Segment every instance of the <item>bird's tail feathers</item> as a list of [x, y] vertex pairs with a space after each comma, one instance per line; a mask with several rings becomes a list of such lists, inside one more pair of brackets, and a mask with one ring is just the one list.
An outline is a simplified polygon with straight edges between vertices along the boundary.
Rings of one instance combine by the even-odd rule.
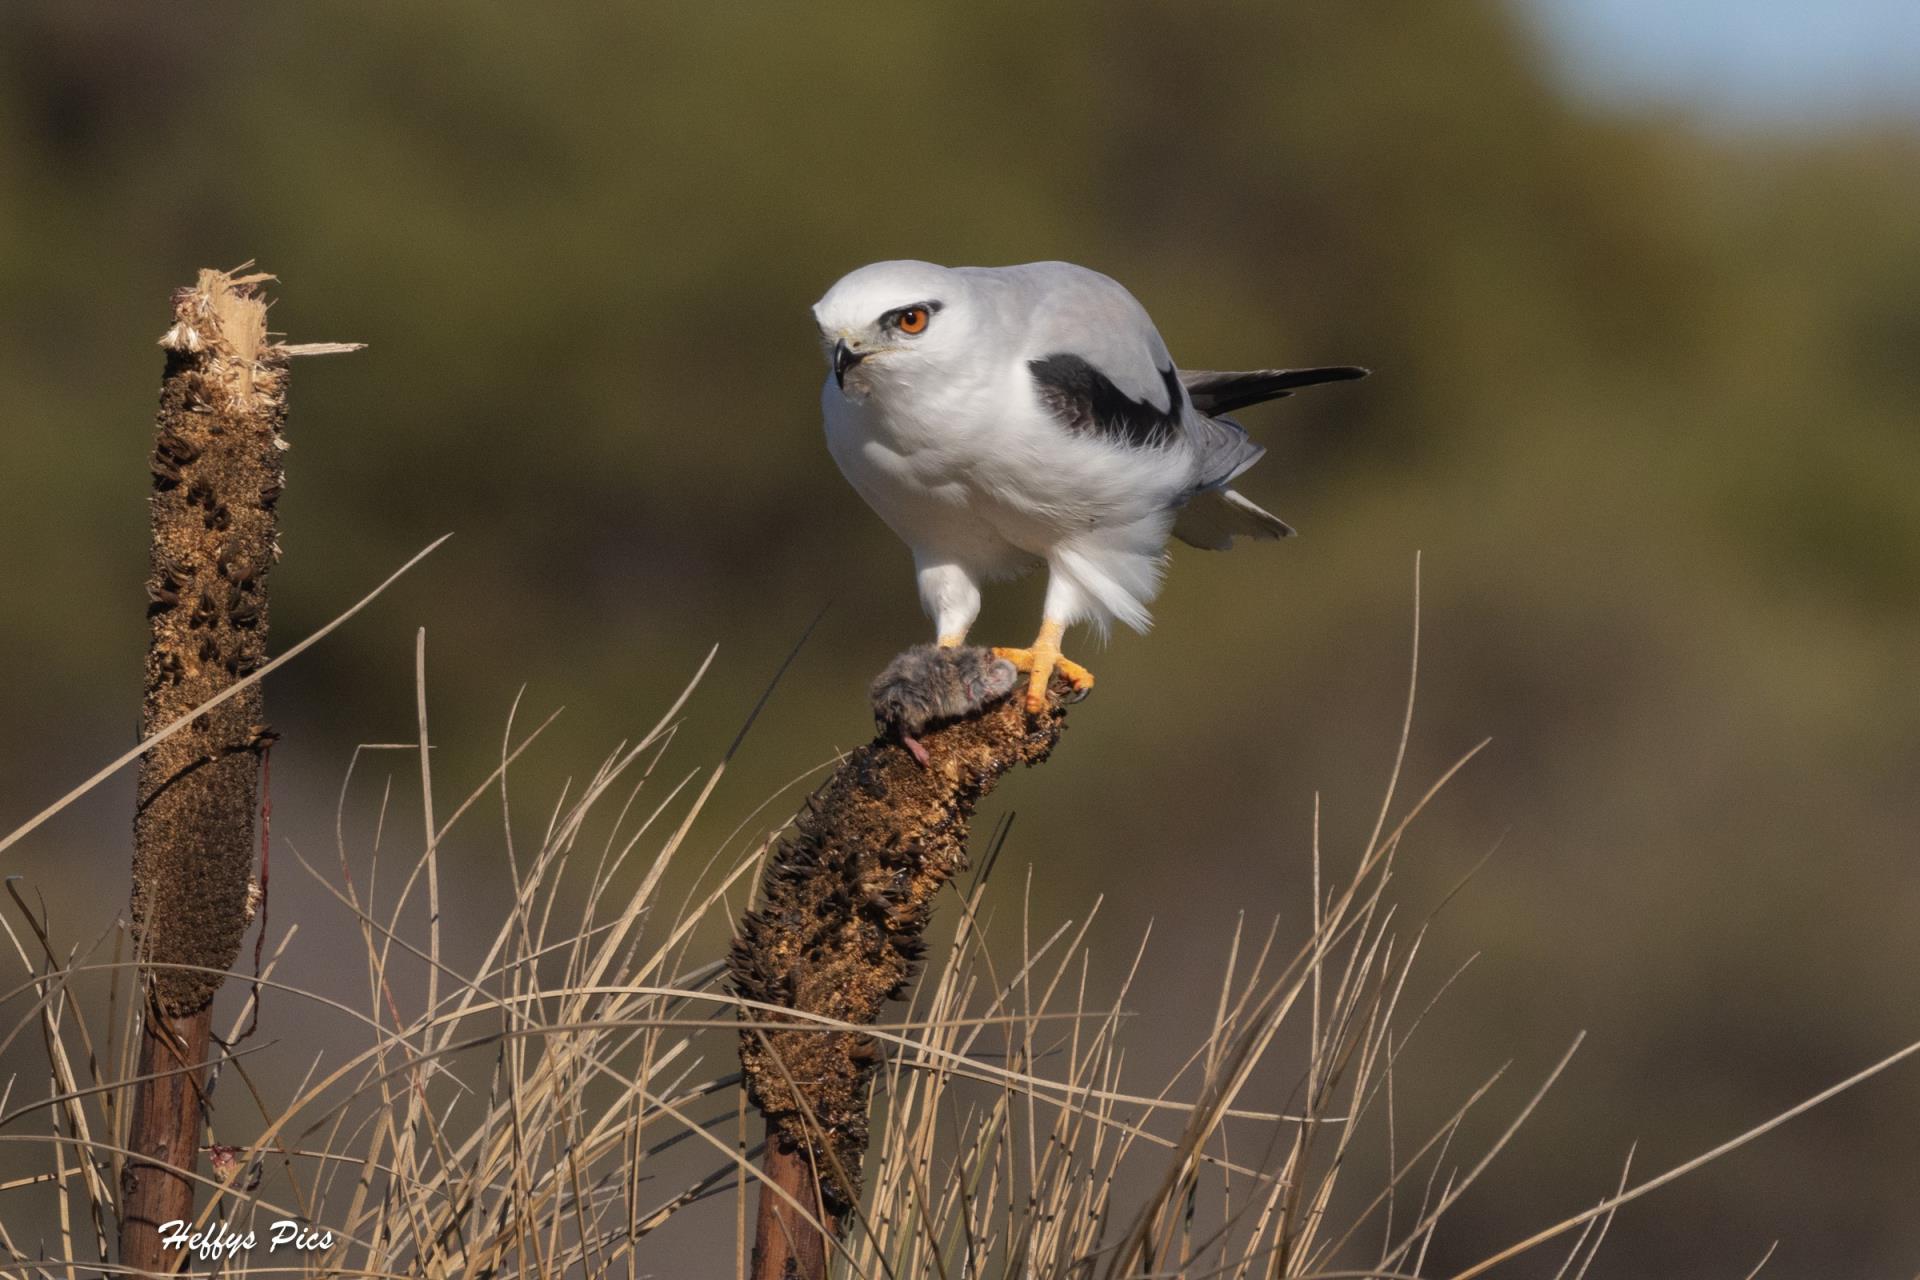
[[1173, 528], [1174, 536], [1190, 545], [1209, 550], [1230, 550], [1236, 537], [1271, 540], [1292, 536], [1295, 531], [1285, 522], [1230, 489], [1212, 488], [1197, 493], [1178, 513]]

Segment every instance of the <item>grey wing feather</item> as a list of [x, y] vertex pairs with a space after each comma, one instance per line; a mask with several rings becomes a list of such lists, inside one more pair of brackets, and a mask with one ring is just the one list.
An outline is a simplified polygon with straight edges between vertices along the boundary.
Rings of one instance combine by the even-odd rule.
[[1368, 369], [1352, 366], [1333, 366], [1301, 369], [1272, 369], [1232, 372], [1183, 370], [1179, 376], [1199, 412], [1211, 415], [1228, 413], [1242, 407], [1288, 396], [1298, 388], [1332, 382], [1358, 379], [1368, 375]]
[[1266, 452], [1265, 447], [1252, 440], [1244, 429], [1231, 418], [1212, 418], [1198, 412], [1188, 412], [1184, 417], [1183, 428], [1191, 443], [1196, 459], [1196, 491], [1223, 487], [1256, 463]]
[[1010, 290], [1014, 310], [1023, 314], [1023, 342], [1028, 360], [1062, 356], [1078, 358], [1100, 372], [1124, 398], [1166, 413], [1174, 410], [1164, 373], [1174, 362], [1146, 311], [1124, 286], [1102, 274], [1067, 262], [1041, 262], [989, 270]]

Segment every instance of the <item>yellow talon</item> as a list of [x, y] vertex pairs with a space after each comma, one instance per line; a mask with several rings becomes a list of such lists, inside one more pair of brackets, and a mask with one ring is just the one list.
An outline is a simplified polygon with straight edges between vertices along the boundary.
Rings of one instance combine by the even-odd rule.
[[1025, 705], [1029, 714], [1036, 714], [1046, 708], [1048, 686], [1055, 671], [1067, 679], [1077, 693], [1083, 694], [1094, 685], [1094, 676], [1084, 666], [1061, 655], [1060, 646], [1065, 624], [1050, 619], [1044, 621], [1039, 634], [1030, 648], [997, 647], [992, 650], [995, 656], [1011, 662], [1018, 670], [1029, 674]]

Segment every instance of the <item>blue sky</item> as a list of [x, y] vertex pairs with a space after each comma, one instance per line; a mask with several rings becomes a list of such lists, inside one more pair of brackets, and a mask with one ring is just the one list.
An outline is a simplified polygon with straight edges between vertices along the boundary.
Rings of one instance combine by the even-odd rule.
[[1820, 128], [1880, 117], [1920, 123], [1920, 0], [1517, 0], [1532, 16], [1574, 83], [1593, 97], [1626, 105], [1669, 105], [1696, 109], [1724, 123]]

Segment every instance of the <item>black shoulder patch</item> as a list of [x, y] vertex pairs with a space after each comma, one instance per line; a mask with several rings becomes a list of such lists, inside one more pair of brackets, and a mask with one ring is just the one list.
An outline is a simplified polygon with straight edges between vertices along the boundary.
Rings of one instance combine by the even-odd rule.
[[1179, 430], [1184, 399], [1183, 387], [1173, 366], [1160, 370], [1170, 405], [1166, 411], [1124, 395], [1108, 377], [1078, 355], [1056, 354], [1028, 362], [1042, 404], [1067, 429], [1078, 434], [1093, 434], [1141, 448], [1166, 444]]

